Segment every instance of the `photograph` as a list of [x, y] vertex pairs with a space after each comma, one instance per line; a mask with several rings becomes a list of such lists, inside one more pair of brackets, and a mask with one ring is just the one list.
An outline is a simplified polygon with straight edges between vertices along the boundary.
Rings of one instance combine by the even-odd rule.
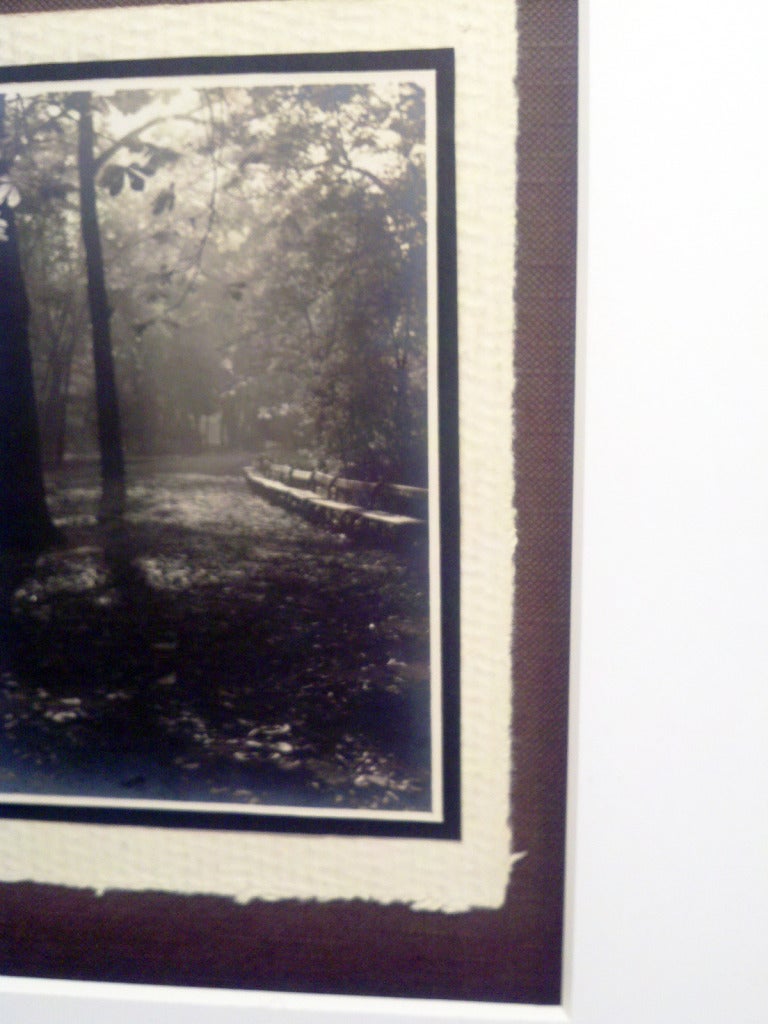
[[576, 6], [453, 0], [296, 0], [55, 7], [42, 14], [7, 14], [0, 42], [4, 325], [0, 448], [3, 452], [0, 704], [0, 975], [151, 987], [264, 997], [358, 1000], [362, 1020], [372, 999], [554, 1008], [566, 992], [565, 865], [573, 461], [576, 174]]
[[8, 339], [2, 350], [0, 505], [0, 815], [78, 820], [458, 836], [457, 637], [458, 587], [455, 256], [449, 52], [263, 60], [152, 61], [32, 69], [0, 86], [0, 302]]

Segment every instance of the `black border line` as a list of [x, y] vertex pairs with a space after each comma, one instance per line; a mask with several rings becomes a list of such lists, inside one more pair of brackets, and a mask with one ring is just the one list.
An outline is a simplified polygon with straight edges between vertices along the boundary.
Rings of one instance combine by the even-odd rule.
[[263, 831], [293, 833], [457, 840], [461, 838], [460, 655], [460, 551], [458, 399], [458, 325], [455, 158], [455, 70], [453, 49], [436, 49], [242, 56], [161, 58], [130, 60], [49, 63], [0, 68], [0, 85], [153, 77], [217, 76], [260, 73], [403, 71], [433, 70], [436, 74], [437, 133], [438, 365], [438, 414], [440, 493], [442, 707], [443, 822], [395, 821], [265, 813], [249, 814], [236, 811], [139, 808], [0, 802], [0, 820], [11, 819], [172, 828]]
[[443, 76], [452, 90], [454, 74], [454, 50], [444, 49], [323, 52], [275, 54], [122, 59], [114, 61], [53, 62], [0, 68], [0, 84], [19, 83], [39, 83], [93, 79], [121, 79], [125, 78], [272, 73], [402, 71], [436, 70], [439, 80]]

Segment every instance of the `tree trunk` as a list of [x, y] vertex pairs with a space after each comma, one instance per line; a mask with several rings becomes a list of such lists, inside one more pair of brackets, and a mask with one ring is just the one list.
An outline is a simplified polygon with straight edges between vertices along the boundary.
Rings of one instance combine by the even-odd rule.
[[[0, 208], [0, 217], [5, 225], [0, 235], [0, 551], [39, 552], [62, 541], [62, 536], [52, 523], [46, 502], [41, 464], [40, 441], [35, 401], [28, 330], [29, 309], [21, 268], [14, 212], [5, 202]], [[0, 94], [0, 135], [4, 126], [4, 97]], [[8, 172], [7, 166], [0, 162], [0, 178]]]
[[103, 492], [102, 499], [102, 515], [119, 514], [123, 508], [125, 492], [125, 473], [119, 408], [110, 331], [110, 311], [105, 281], [103, 258], [96, 205], [94, 142], [90, 94], [79, 93], [74, 97], [79, 116], [78, 162], [80, 182], [81, 228], [85, 247], [96, 388], [97, 428], [100, 451]]

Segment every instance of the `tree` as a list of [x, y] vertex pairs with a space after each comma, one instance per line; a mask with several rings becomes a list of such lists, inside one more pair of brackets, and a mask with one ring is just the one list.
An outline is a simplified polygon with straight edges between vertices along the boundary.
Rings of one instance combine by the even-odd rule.
[[[28, 241], [43, 233], [50, 244], [52, 222], [60, 225], [63, 237], [56, 238], [55, 247], [63, 254], [72, 244], [72, 193], [76, 193], [79, 201], [74, 206], [84, 249], [85, 288], [91, 327], [97, 429], [103, 488], [102, 514], [120, 513], [124, 504], [125, 474], [119, 392], [116, 371], [112, 323], [114, 304], [108, 290], [97, 188], [102, 187], [112, 198], [121, 194], [125, 183], [132, 195], [144, 190], [145, 183], [161, 167], [171, 164], [179, 157], [175, 151], [143, 140], [142, 134], [170, 118], [150, 114], [127, 131], [113, 131], [114, 124], [124, 122], [127, 114], [136, 115], [154, 98], [147, 91], [133, 90], [108, 97], [82, 92], [70, 94], [46, 94], [16, 103], [16, 148], [23, 157], [26, 173], [39, 207], [27, 226]], [[82, 286], [70, 277], [67, 298], [62, 300], [49, 288], [35, 325], [46, 352], [45, 422], [56, 456], [60, 453], [70, 372], [77, 340], [80, 311], [78, 296]], [[173, 206], [173, 182], [148, 202], [154, 216]], [[51, 283], [62, 284], [61, 264], [48, 275]], [[138, 291], [143, 271], [138, 270], [132, 286]], [[37, 268], [45, 270], [45, 255]]]
[[72, 106], [79, 114], [78, 153], [81, 223], [86, 259], [88, 290], [96, 387], [97, 419], [103, 489], [104, 513], [121, 513], [124, 504], [125, 470], [120, 423], [120, 416], [109, 321], [111, 316], [105, 280], [103, 257], [96, 204], [94, 137], [90, 95], [80, 91], [72, 96]]
[[[43, 465], [58, 468], [62, 465], [68, 440], [71, 398], [78, 397], [74, 412], [83, 418], [83, 401], [89, 402], [93, 372], [85, 340], [89, 332], [86, 288], [83, 276], [83, 251], [79, 225], [79, 206], [73, 202], [41, 201], [33, 213], [27, 201], [19, 212], [17, 227], [22, 239], [22, 267], [30, 308], [29, 330], [40, 422]], [[38, 182], [24, 179], [24, 192], [27, 199], [40, 194], [46, 165], [43, 158], [36, 169]], [[61, 177], [57, 175], [55, 181], [48, 181], [48, 188], [62, 189]]]
[[377, 84], [119, 90], [109, 94], [41, 94], [14, 104], [17, 146], [34, 201], [23, 222], [27, 265], [34, 268], [35, 329], [48, 433], [60, 443], [70, 367], [80, 382], [87, 364], [73, 334], [86, 285], [81, 252], [85, 248], [104, 479], [122, 480], [122, 445], [141, 452], [184, 450], [199, 443], [199, 419], [220, 412], [231, 443], [253, 447], [270, 440], [314, 449], [315, 456], [375, 477], [423, 478], [426, 425], [426, 175], [424, 93], [417, 85]]
[[252, 282], [233, 281], [233, 297], [242, 300], [247, 291], [241, 349], [251, 350], [251, 374], [293, 371], [297, 377], [295, 399], [312, 414], [317, 442], [329, 457], [370, 478], [399, 477], [422, 483], [426, 474], [426, 182], [424, 93], [419, 87], [404, 83], [381, 87], [364, 85], [306, 86], [251, 92], [251, 117], [244, 117], [237, 142], [243, 155], [228, 186], [246, 193], [258, 213], [249, 244], [253, 252]]
[[[115, 331], [110, 324], [110, 350], [121, 373], [122, 392], [128, 411], [128, 439], [144, 452], [164, 450], [164, 440], [185, 451], [200, 447], [200, 418], [213, 412], [211, 386], [217, 370], [193, 336], [195, 317], [185, 324], [177, 319], [180, 308], [191, 303], [216, 211], [216, 167], [212, 101], [206, 92], [170, 90], [157, 93], [133, 89], [91, 99], [91, 107], [99, 113], [99, 152], [94, 151], [90, 177], [110, 197], [102, 205], [99, 223], [105, 225], [110, 267], [110, 318], [118, 323]], [[168, 140], [187, 149], [186, 171], [170, 176], [182, 154]], [[210, 183], [201, 185], [200, 159], [211, 165]], [[122, 135], [112, 131], [115, 120], [133, 124]], [[153, 197], [148, 197], [148, 182], [153, 181]]]
[[[46, 501], [41, 464], [39, 433], [35, 403], [28, 329], [29, 309], [22, 273], [14, 211], [20, 197], [9, 176], [10, 166], [3, 158], [0, 162], [0, 550], [41, 551], [61, 541], [61, 536], [51, 520]], [[0, 94], [0, 139], [4, 137], [5, 114], [5, 97]]]

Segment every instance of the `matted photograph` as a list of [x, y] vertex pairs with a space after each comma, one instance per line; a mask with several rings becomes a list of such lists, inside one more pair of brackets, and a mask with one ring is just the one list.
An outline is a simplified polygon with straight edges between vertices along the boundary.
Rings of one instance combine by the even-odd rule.
[[110, 64], [29, 69], [0, 92], [2, 234], [3, 396], [0, 430], [10, 439], [0, 470], [3, 573], [0, 699], [0, 814], [80, 819], [458, 836], [458, 544], [455, 227], [450, 52], [415, 53]]
[[0, 417], [3, 570], [0, 704], [0, 974], [243, 990], [278, 1021], [293, 1011], [272, 996], [343, 996], [358, 1019], [369, 1018], [368, 997], [556, 1005], [562, 996], [575, 312], [576, 5], [454, 0], [224, 0], [202, 3], [38, 0], [47, 13], [3, 15], [0, 48], [2, 111], [3, 326]]

